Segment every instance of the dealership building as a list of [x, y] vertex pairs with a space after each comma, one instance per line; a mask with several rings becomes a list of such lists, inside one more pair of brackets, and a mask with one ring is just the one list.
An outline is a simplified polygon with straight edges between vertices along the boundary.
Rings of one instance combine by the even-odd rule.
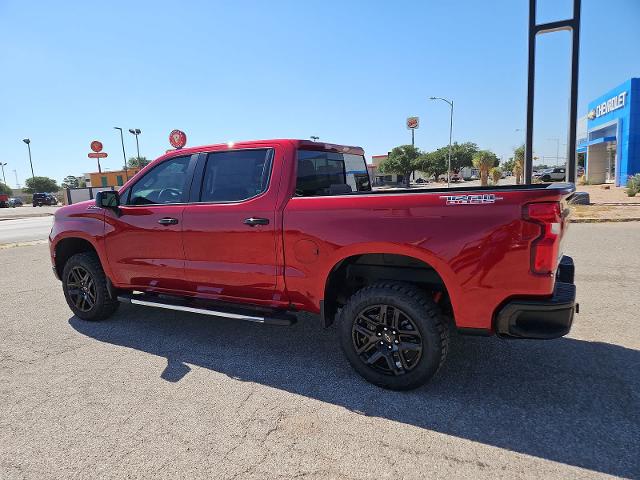
[[585, 153], [585, 175], [590, 184], [613, 183], [617, 186], [625, 186], [629, 176], [640, 172], [640, 78], [632, 78], [589, 103], [587, 115], [579, 123], [577, 135], [577, 153]]

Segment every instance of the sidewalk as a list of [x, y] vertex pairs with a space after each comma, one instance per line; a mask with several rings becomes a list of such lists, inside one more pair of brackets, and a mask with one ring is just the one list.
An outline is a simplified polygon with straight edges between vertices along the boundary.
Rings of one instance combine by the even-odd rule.
[[21, 207], [11, 208], [0, 208], [0, 221], [13, 219], [33, 217], [52, 216], [62, 205], [54, 206], [33, 207], [27, 204]]
[[591, 205], [576, 205], [571, 207], [572, 213], [571, 222], [576, 223], [617, 222], [640, 221], [640, 195], [633, 197], [628, 197], [624, 188], [619, 188], [612, 185], [577, 185], [576, 190], [582, 192], [587, 192], [590, 196]]

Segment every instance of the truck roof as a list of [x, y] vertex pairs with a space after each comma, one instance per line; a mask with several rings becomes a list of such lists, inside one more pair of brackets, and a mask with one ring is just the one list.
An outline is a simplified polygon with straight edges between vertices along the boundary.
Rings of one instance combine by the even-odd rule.
[[233, 150], [262, 147], [266, 145], [281, 144], [288, 143], [293, 144], [295, 148], [302, 148], [311, 150], [326, 151], [359, 155], [364, 155], [364, 150], [360, 147], [335, 144], [331, 143], [299, 139], [267, 139], [263, 140], [259, 140], [239, 141], [215, 144], [196, 146], [169, 151], [159, 158], [165, 158], [179, 155], [190, 154], [207, 151]]

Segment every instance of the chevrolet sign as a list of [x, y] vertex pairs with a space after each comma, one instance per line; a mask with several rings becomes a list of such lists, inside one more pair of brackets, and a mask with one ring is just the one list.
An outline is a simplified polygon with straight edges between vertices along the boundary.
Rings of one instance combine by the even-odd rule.
[[588, 112], [588, 119], [591, 120], [607, 114], [613, 111], [624, 107], [626, 102], [627, 95], [628, 91], [625, 91], [599, 104], [593, 109]]

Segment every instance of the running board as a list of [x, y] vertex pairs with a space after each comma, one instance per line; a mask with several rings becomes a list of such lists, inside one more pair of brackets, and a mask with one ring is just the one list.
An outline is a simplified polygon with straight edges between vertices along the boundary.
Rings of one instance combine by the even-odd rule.
[[120, 294], [117, 298], [120, 302], [165, 309], [240, 320], [279, 326], [290, 326], [296, 322], [296, 318], [294, 315], [284, 312], [261, 310], [256, 310], [244, 307], [231, 306], [225, 305], [203, 305], [202, 301], [185, 298], [172, 297], [143, 294]]

